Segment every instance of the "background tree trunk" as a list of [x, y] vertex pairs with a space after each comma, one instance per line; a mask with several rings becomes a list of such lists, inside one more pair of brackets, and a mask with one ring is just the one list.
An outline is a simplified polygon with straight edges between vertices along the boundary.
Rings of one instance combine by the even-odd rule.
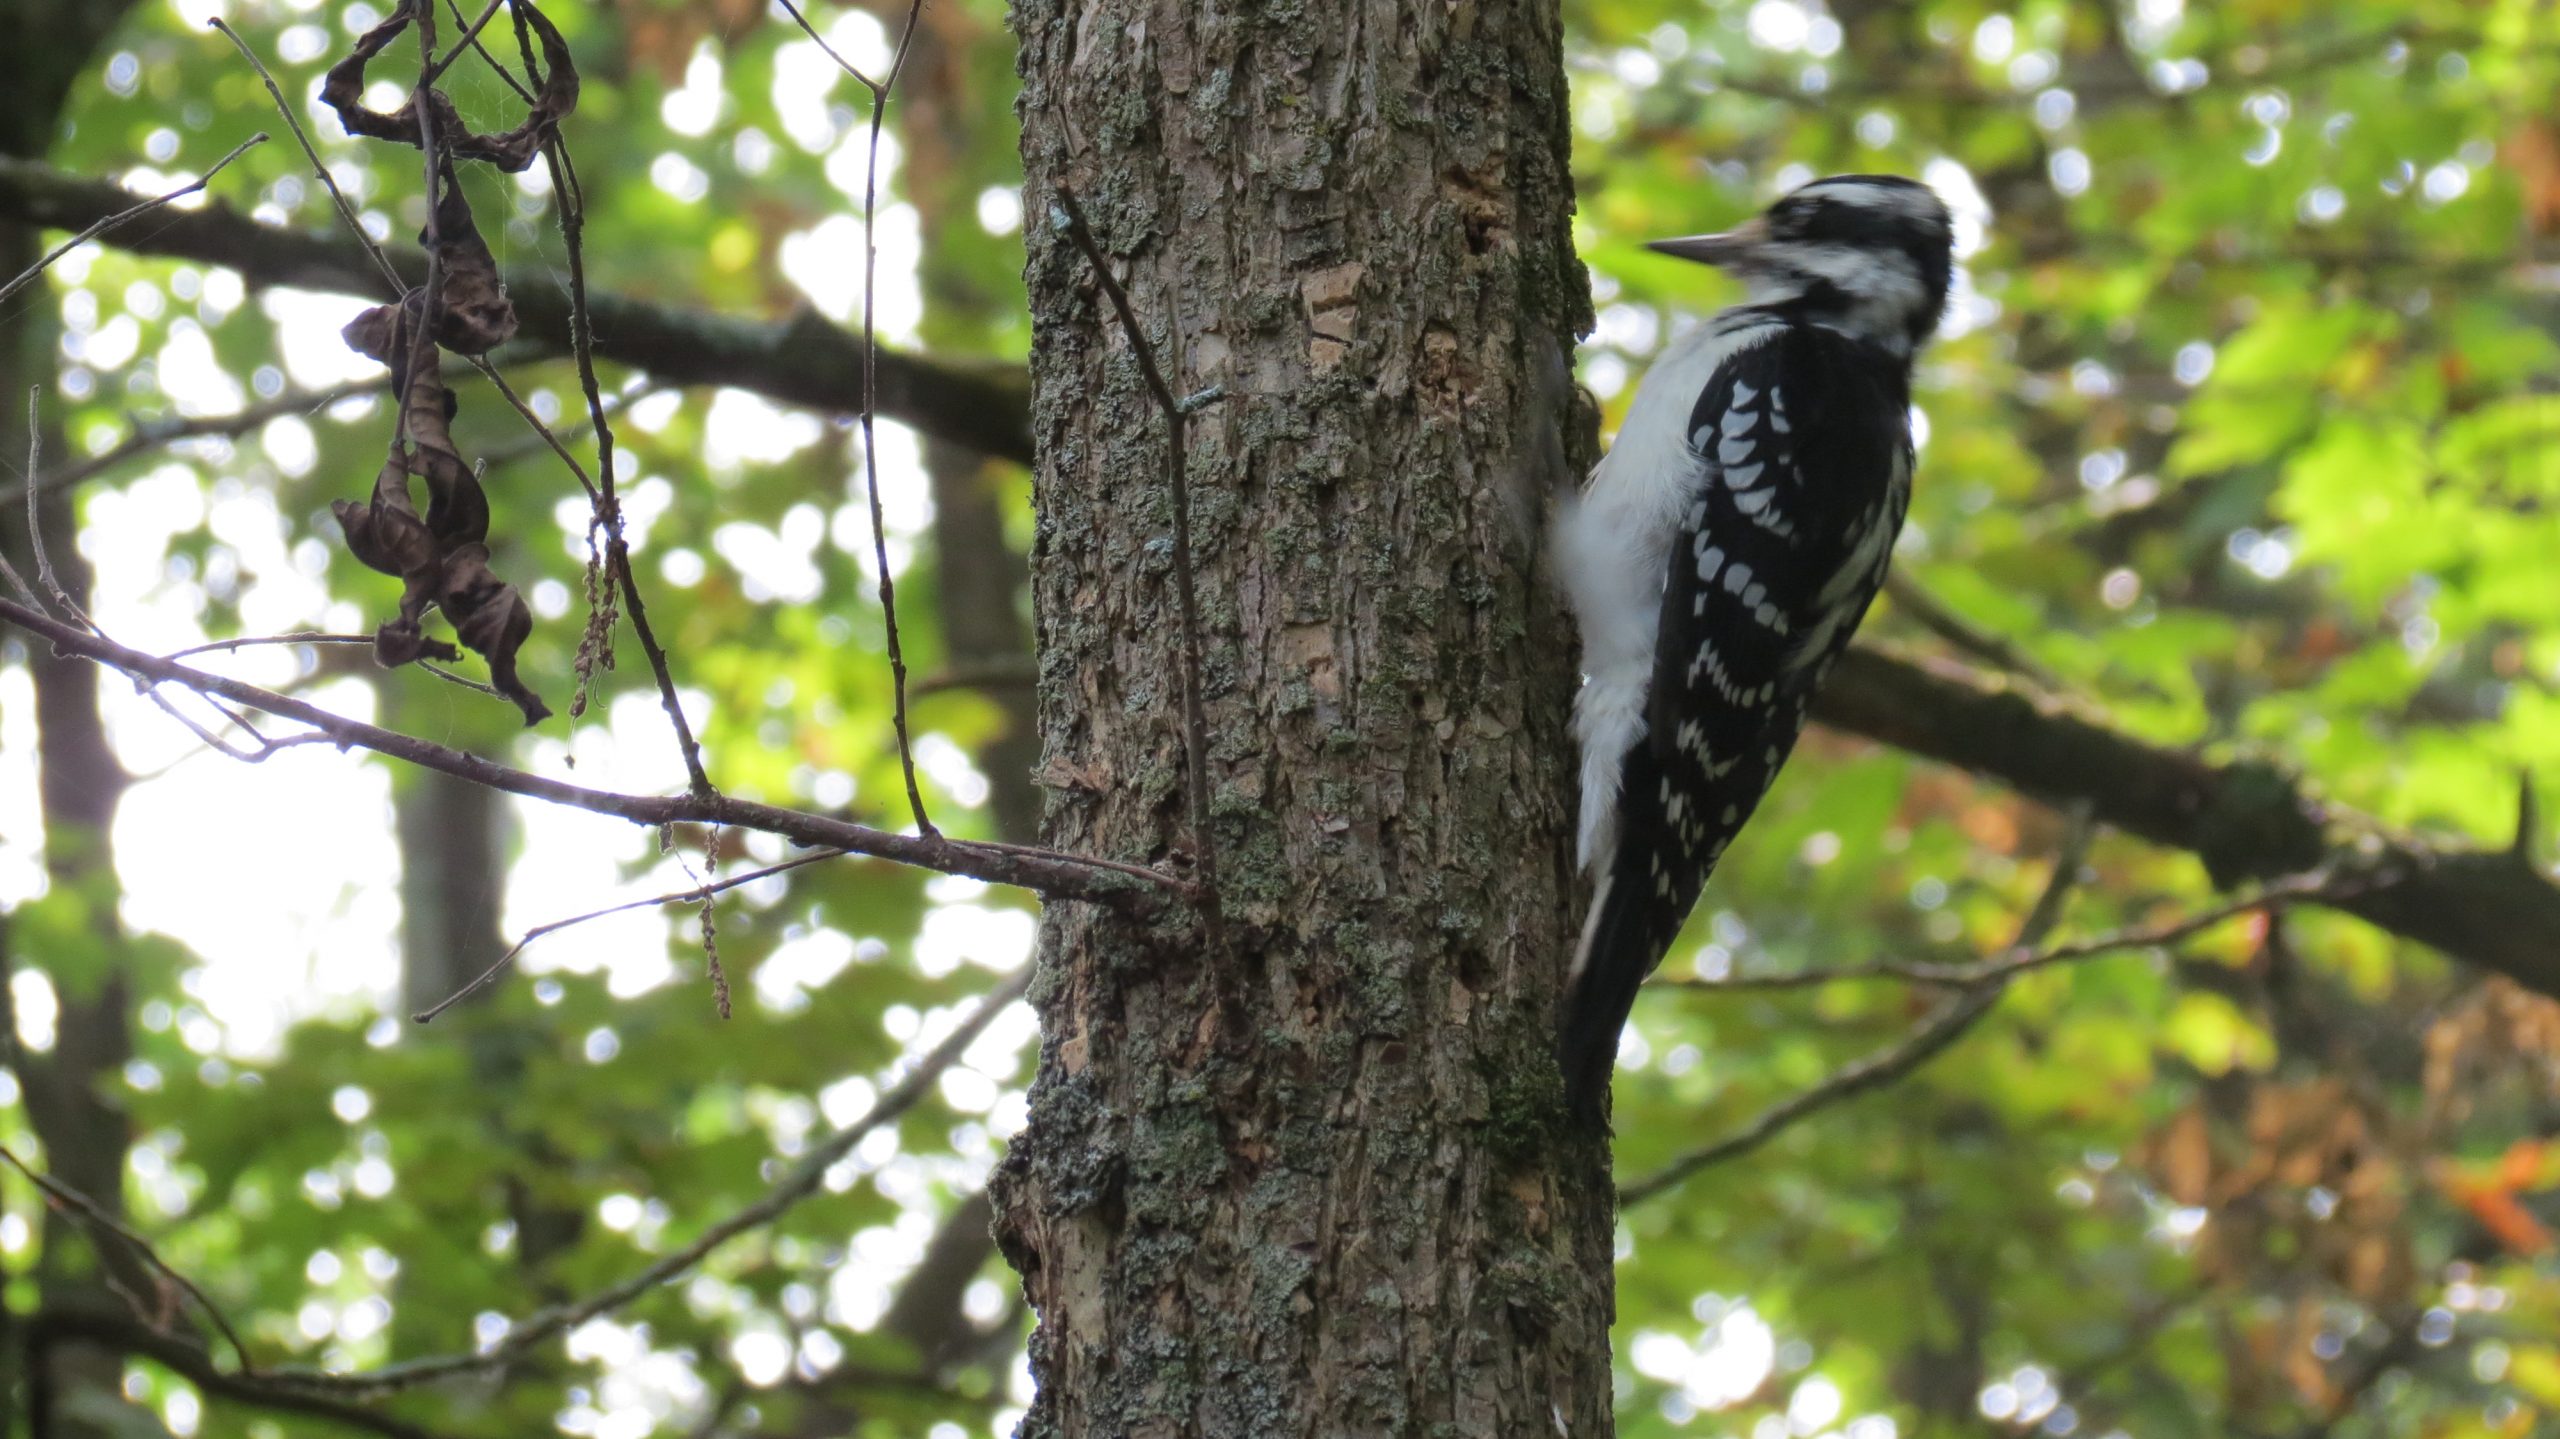
[[[39, 790], [49, 896], [75, 896], [96, 949], [78, 957], [6, 950], [10, 935], [0, 935], [0, 972], [22, 966], [47, 972], [60, 1003], [50, 1055], [19, 1053], [11, 1013], [9, 1050], [25, 1092], [28, 1116], [53, 1176], [121, 1216], [131, 1126], [117, 1097], [132, 1050], [130, 1008], [111, 829], [129, 779], [108, 742], [98, 707], [99, 673], [94, 665], [28, 645], [38, 727]], [[0, 0], [0, 156], [40, 159], [52, 144], [71, 86], [135, 0]], [[123, 1360], [110, 1351], [38, 1337], [28, 1356], [41, 1371], [25, 1375], [34, 1431], [65, 1436], [156, 1431], [156, 1422], [125, 1403], [119, 1391]], [[55, 399], [57, 320], [49, 292], [19, 296], [0, 316], [0, 454], [23, 465], [30, 388], [43, 388], [44, 456], [52, 464], [66, 456]], [[121, 1306], [108, 1283], [147, 1293], [150, 1281], [128, 1255], [107, 1255], [105, 1272], [90, 1263], [85, 1241], [65, 1242], [72, 1223], [48, 1209], [41, 1293], [47, 1307]], [[37, 506], [48, 555], [64, 589], [86, 608], [92, 572], [75, 544], [77, 495], [56, 489]], [[0, 225], [0, 280], [18, 275], [47, 252], [41, 231]], [[23, 512], [0, 517], [0, 540], [31, 583], [35, 579]]]
[[1116, 0], [1019, 4], [1032, 315], [1041, 715], [1051, 843], [1143, 861], [1187, 848], [1165, 424], [1077, 249], [1050, 219], [1060, 184], [1078, 193], [1178, 392], [1225, 387], [1189, 428], [1214, 801], [1229, 943], [1213, 952], [1185, 918], [1150, 928], [1085, 905], [1053, 904], [1041, 927], [1043, 1054], [1028, 1125], [998, 1175], [999, 1235], [1039, 1315], [1029, 1435], [1606, 1434], [1611, 1205], [1602, 1146], [1569, 1136], [1550, 1052], [1553, 1003], [1570, 939], [1568, 628], [1536, 576], [1543, 483], [1522, 441], [1562, 408], [1530, 382], [1588, 320], [1585, 279], [1573, 254], [1557, 15], [1542, 5], [1344, 4], [1232, 12]]

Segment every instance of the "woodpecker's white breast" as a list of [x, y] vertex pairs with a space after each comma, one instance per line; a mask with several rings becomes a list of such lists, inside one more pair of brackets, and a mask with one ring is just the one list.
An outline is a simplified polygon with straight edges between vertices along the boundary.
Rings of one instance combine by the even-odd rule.
[[1578, 857], [1583, 868], [1604, 875], [1615, 850], [1621, 761], [1645, 731], [1645, 713], [1670, 550], [1708, 465], [1691, 443], [1689, 419], [1699, 396], [1728, 357], [1776, 337], [1784, 327], [1759, 315], [1729, 312], [1673, 341], [1646, 372], [1613, 446], [1595, 468], [1587, 487], [1561, 507], [1555, 532], [1558, 566], [1582, 634], [1584, 684], [1576, 699], [1574, 724], [1582, 759]]

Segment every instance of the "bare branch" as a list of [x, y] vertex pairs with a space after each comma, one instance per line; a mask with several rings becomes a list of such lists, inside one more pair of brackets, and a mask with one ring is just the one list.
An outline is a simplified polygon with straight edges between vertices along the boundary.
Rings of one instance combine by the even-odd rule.
[[258, 131], [215, 162], [201, 177], [190, 183], [100, 219], [49, 252], [29, 268], [0, 286], [0, 301], [4, 301], [32, 282], [68, 252], [131, 220], [159, 209], [185, 196], [202, 191], [211, 180], [249, 148], [267, 142], [269, 135]]
[[105, 451], [54, 472], [0, 487], [0, 504], [16, 503], [32, 488], [39, 494], [77, 485], [151, 451], [186, 440], [201, 438], [235, 438], [272, 420], [291, 415], [308, 414], [350, 398], [375, 394], [387, 387], [387, 377], [342, 384], [315, 391], [293, 391], [228, 414], [196, 417], [169, 416], [133, 419], [127, 436]]
[[[488, 49], [479, 36], [479, 25], [467, 25], [464, 44], [481, 57], [484, 62], [516, 96], [519, 100], [530, 105], [538, 100], [535, 91], [524, 84]], [[458, 0], [447, 0], [448, 11], [459, 25], [464, 21]], [[514, 15], [518, 22], [519, 37], [529, 52], [530, 44], [522, 32], [521, 15]], [[515, 14], [510, 6], [511, 15]]]
[[[508, 4], [508, 0], [488, 0], [487, 5], [477, 19], [471, 22], [452, 48], [440, 59], [427, 66], [420, 78], [418, 88], [422, 90], [431, 85], [467, 50], [479, 50], [486, 58], [486, 51], [479, 46], [479, 37], [482, 31], [503, 7]], [[491, 65], [497, 68], [492, 57]], [[431, 12], [431, 3], [426, 9]], [[431, 13], [426, 18], [431, 21]]]
[[445, 1435], [398, 1416], [344, 1400], [298, 1391], [269, 1382], [263, 1375], [252, 1376], [224, 1370], [188, 1336], [171, 1335], [142, 1322], [88, 1308], [52, 1308], [39, 1311], [23, 1321], [25, 1340], [31, 1350], [70, 1340], [147, 1359], [178, 1374], [209, 1397], [275, 1412], [307, 1416], [388, 1439], [451, 1439]]
[[[822, 52], [844, 72], [877, 96], [883, 92], [884, 86], [872, 80], [834, 49], [820, 34], [791, 0], [776, 0], [776, 2]], [[914, 8], [910, 9], [909, 19], [910, 28], [914, 18]]]
[[[45, 539], [37, 489], [24, 488], [27, 539], [36, 573], [36, 581], [63, 612], [94, 633], [104, 633], [62, 585], [52, 565]], [[27, 405], [28, 455], [26, 473], [30, 476], [40, 473], [41, 457], [40, 388], [30, 387]], [[25, 594], [26, 582], [12, 569], [6, 575], [14, 588]]]
[[209, 25], [230, 40], [263, 81], [281, 117], [312, 166], [315, 179], [323, 186], [344, 226], [384, 277], [395, 299], [406, 293], [407, 286], [380, 246], [364, 229], [358, 215], [317, 151], [291, 105], [270, 72], [244, 39], [218, 16], [207, 20]]
[[342, 746], [362, 748], [499, 790], [653, 826], [675, 823], [717, 824], [774, 834], [808, 847], [829, 847], [940, 872], [1026, 888], [1053, 898], [1094, 900], [1148, 913], [1166, 894], [1188, 897], [1191, 888], [1175, 878], [1126, 864], [1029, 847], [897, 834], [830, 817], [722, 795], [646, 796], [592, 789], [505, 767], [468, 753], [337, 715], [297, 699], [170, 661], [100, 638], [16, 602], [0, 600], [0, 619], [51, 642], [58, 652], [95, 660], [139, 679], [179, 685], [309, 725]]
[[424, 1025], [489, 984], [515, 961], [523, 950], [541, 937], [624, 911], [689, 902], [706, 902], [718, 893], [822, 861], [842, 857], [847, 851], [829, 848], [726, 879], [698, 884], [686, 889], [620, 903], [538, 925], [528, 931], [495, 962], [453, 994], [429, 1008], [412, 1015], [412, 1021]]

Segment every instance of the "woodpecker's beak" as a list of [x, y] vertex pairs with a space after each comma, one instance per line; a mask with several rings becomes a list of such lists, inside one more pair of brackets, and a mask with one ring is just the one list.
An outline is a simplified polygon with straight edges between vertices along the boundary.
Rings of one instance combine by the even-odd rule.
[[1756, 217], [1730, 231], [1647, 242], [1646, 248], [1655, 252], [1694, 262], [1729, 268], [1752, 257], [1768, 241], [1765, 219]]

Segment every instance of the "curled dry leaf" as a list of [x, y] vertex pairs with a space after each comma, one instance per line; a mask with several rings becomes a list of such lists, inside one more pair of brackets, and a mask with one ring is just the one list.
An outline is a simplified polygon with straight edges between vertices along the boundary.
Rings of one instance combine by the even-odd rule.
[[[518, 0], [515, 8], [542, 45], [545, 70], [528, 116], [513, 129], [494, 135], [473, 134], [463, 122], [450, 99], [439, 90], [426, 90], [437, 148], [448, 157], [486, 161], [512, 173], [525, 170], [576, 106], [580, 82], [562, 35], [530, 0]], [[389, 17], [360, 36], [349, 54], [326, 73], [320, 99], [335, 111], [349, 134], [418, 146], [421, 141], [416, 91], [396, 110], [384, 114], [362, 104], [366, 66], [412, 23], [418, 6], [433, 0], [401, 0]]]
[[[459, 455], [449, 429], [459, 403], [442, 378], [439, 343], [464, 353], [485, 352], [513, 334], [516, 322], [491, 257], [447, 164], [432, 239], [441, 273], [439, 319], [431, 336], [423, 321], [425, 289], [360, 314], [342, 333], [351, 349], [390, 366], [399, 400], [399, 430], [367, 502], [333, 501], [351, 554], [370, 567], [404, 581], [398, 615], [376, 631], [377, 659], [393, 668], [422, 658], [457, 659], [453, 646], [425, 636], [421, 623], [428, 608], [442, 609], [463, 645], [487, 657], [493, 687], [517, 705], [530, 725], [549, 715], [549, 707], [518, 678], [514, 658], [531, 630], [531, 612], [518, 590], [495, 575], [489, 564], [490, 507], [478, 477]], [[412, 478], [424, 481], [428, 509], [420, 516], [409, 488]]]
[[[493, 255], [483, 239], [449, 162], [441, 167], [436, 223], [420, 240], [433, 246], [442, 278], [440, 296], [442, 314], [435, 339], [444, 347], [468, 355], [485, 354], [514, 337], [518, 324]], [[395, 391], [405, 392], [400, 375], [406, 360], [403, 337], [416, 323], [426, 301], [423, 288], [412, 288], [398, 306], [384, 305], [365, 311], [343, 329], [342, 336], [352, 350], [392, 367]]]

